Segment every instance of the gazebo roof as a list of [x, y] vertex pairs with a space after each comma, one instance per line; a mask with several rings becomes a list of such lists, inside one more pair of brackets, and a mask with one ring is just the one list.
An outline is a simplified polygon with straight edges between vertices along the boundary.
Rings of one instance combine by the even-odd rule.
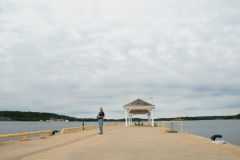
[[149, 103], [140, 99], [138, 99], [125, 105], [122, 107], [130, 107], [131, 106], [140, 107], [143, 106], [141, 107], [145, 106], [143, 107], [149, 106], [150, 107], [154, 107], [155, 105]]

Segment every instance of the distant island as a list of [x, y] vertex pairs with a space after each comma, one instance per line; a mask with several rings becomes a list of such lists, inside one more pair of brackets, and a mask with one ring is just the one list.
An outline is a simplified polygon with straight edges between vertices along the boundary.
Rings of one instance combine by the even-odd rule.
[[[20, 111], [0, 111], [0, 121], [58, 121], [66, 121], [64, 120], [71, 121], [86, 122], [97, 121], [96, 118], [80, 118], [72, 117], [64, 115], [59, 115], [54, 113], [40, 112], [34, 112], [28, 111], [24, 112]], [[212, 120], [221, 119], [225, 120], [234, 119], [240, 119], [240, 113], [236, 115], [220, 116], [205, 116], [187, 117], [189, 116], [183, 117], [163, 118], [159, 118], [153, 119], [156, 121], [166, 121], [177, 120], [181, 121], [192, 120]], [[105, 119], [105, 121], [113, 122], [120, 121], [124, 122], [125, 120], [125, 118], [121, 118], [123, 119]], [[131, 119], [136, 122], [137, 121], [146, 121], [149, 119], [136, 118]]]

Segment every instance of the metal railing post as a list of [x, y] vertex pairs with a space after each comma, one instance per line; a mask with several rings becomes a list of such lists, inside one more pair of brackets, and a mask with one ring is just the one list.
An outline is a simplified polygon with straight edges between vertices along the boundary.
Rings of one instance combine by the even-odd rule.
[[23, 140], [27, 140], [27, 135], [25, 135], [27, 134], [23, 135]]
[[44, 133], [43, 131], [41, 134], [41, 137], [39, 138], [45, 138]]

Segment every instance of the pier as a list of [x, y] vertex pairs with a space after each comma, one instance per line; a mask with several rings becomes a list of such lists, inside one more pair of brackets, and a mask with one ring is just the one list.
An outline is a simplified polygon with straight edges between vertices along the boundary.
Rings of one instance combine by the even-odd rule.
[[138, 126], [133, 125], [133, 126], [126, 127], [122, 125], [104, 127], [104, 135], [98, 135], [98, 129], [87, 130], [63, 134], [59, 134], [52, 136], [45, 136], [45, 138], [36, 138], [25, 141], [21, 140], [8, 142], [4, 142], [0, 143], [0, 159], [3, 160], [66, 160], [91, 159], [114, 159], [118, 160], [125, 159], [163, 159], [170, 160], [174, 159], [183, 160], [189, 159], [196, 160], [208, 159], [215, 160], [236, 160], [240, 159], [240, 147], [230, 144], [225, 144], [219, 145], [208, 143], [209, 139], [186, 133], [168, 133], [159, 131], [157, 127], [153, 127], [148, 125]]

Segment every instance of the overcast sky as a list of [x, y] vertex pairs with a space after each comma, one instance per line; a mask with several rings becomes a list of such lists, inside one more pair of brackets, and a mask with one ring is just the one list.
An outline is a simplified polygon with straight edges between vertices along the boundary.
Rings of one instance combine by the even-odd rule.
[[49, 112], [82, 118], [95, 118], [101, 105], [103, 107], [107, 118], [124, 118], [124, 111], [122, 106], [139, 98], [152, 103], [151, 96], [156, 107], [154, 113], [154, 118], [166, 117], [224, 115], [234, 115], [240, 112], [240, 0], [203, 0], [199, 1], [189, 0], [163, 1], [159, 0], [153, 1], [145, 0], [95, 1], [25, 0], [0, 0], [0, 110]]

